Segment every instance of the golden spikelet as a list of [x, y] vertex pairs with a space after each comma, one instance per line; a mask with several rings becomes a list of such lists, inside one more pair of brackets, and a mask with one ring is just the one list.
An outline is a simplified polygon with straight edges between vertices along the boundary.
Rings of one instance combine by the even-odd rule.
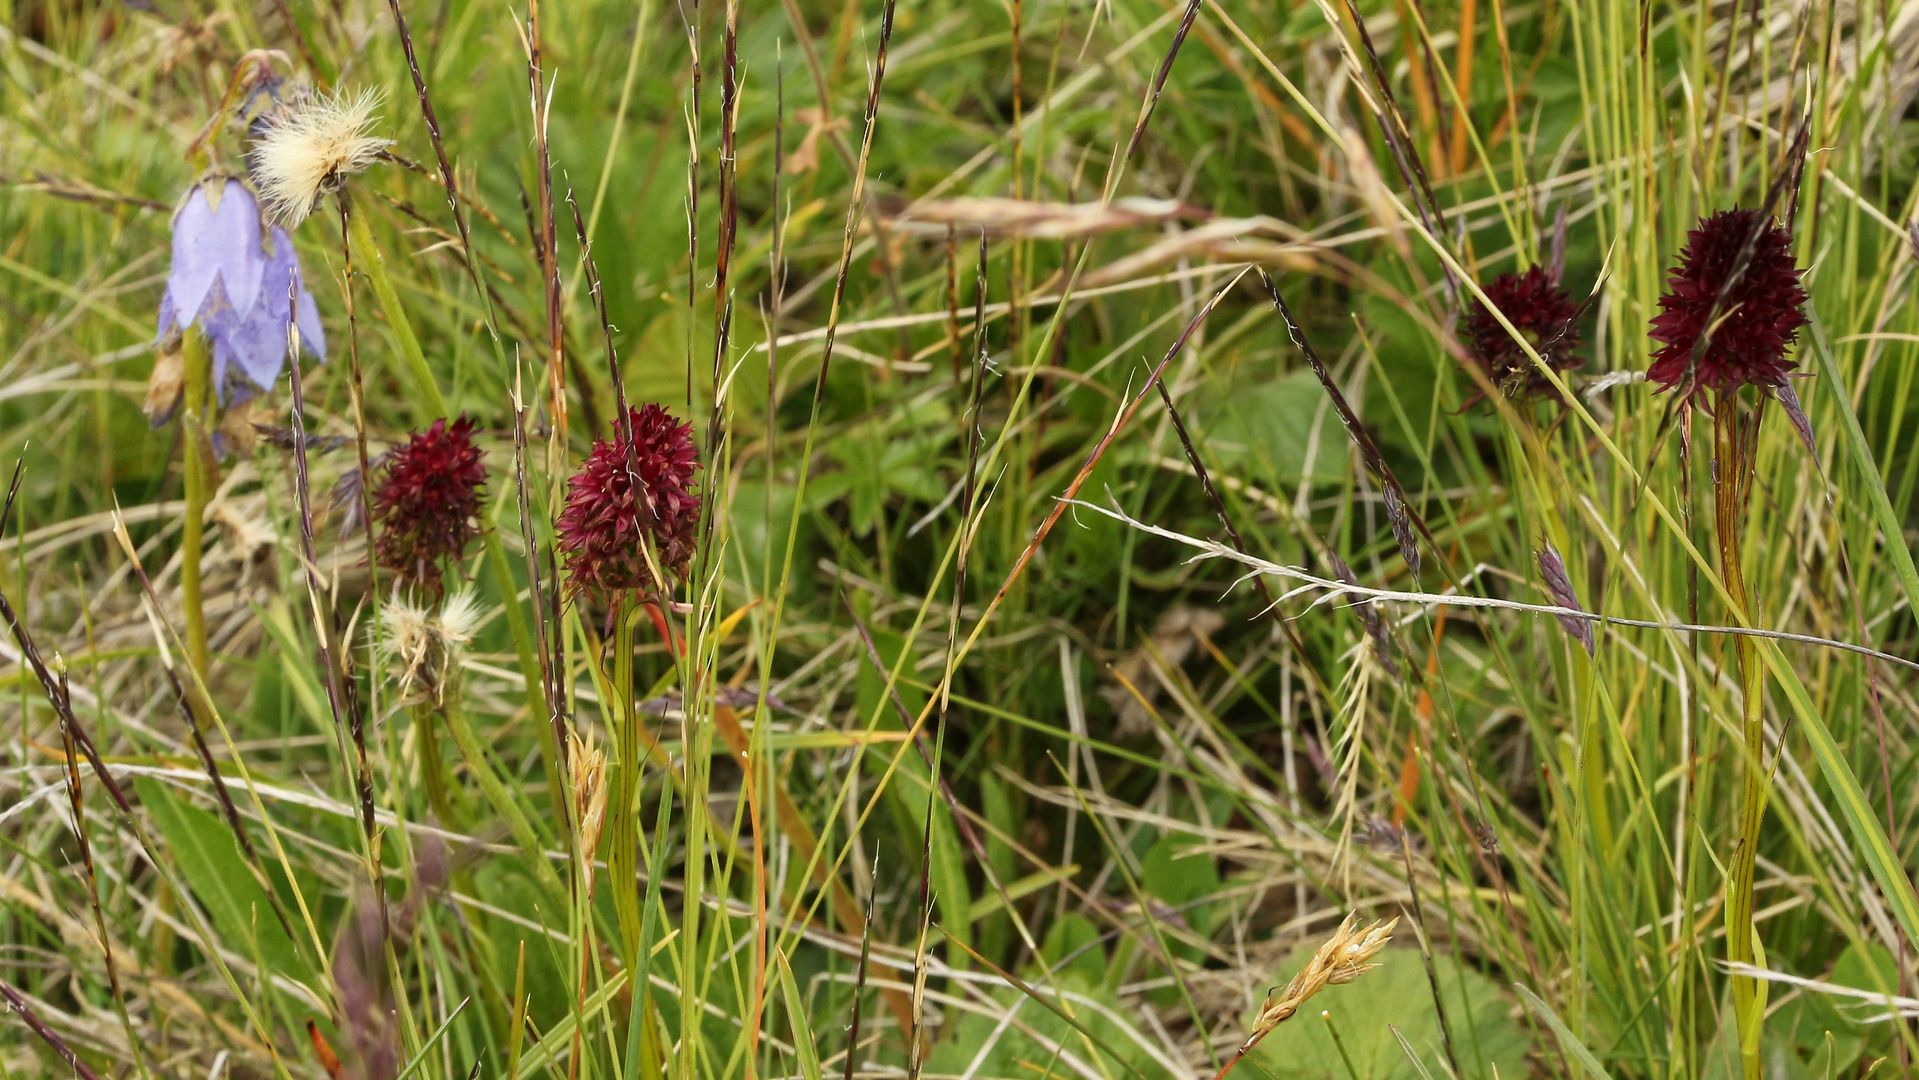
[[577, 729], [571, 729], [568, 734], [571, 781], [575, 818], [579, 825], [579, 847], [585, 880], [584, 891], [590, 896], [592, 887], [593, 861], [603, 829], [608, 791], [605, 779], [605, 756], [589, 738], [582, 738]]
[[290, 228], [312, 212], [324, 196], [338, 189], [347, 177], [367, 169], [392, 142], [369, 133], [380, 98], [378, 91], [368, 90], [353, 94], [315, 95], [291, 102], [283, 110], [267, 118], [264, 131], [249, 153], [249, 164], [268, 216]]
[[1349, 983], [1379, 965], [1370, 962], [1389, 942], [1398, 919], [1358, 928], [1356, 912], [1349, 915], [1275, 1000], [1269, 995], [1268, 1004], [1254, 1023], [1248, 1037], [1238, 1051], [1241, 1056], [1273, 1029], [1290, 1018], [1314, 995], [1327, 986]]

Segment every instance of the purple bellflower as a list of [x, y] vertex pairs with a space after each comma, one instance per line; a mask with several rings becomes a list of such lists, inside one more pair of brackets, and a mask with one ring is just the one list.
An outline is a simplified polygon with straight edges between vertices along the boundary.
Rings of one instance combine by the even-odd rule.
[[195, 184], [173, 218], [172, 264], [159, 311], [159, 337], [197, 325], [207, 336], [212, 348], [212, 381], [222, 405], [236, 405], [271, 387], [281, 374], [287, 351], [289, 281], [297, 291], [296, 320], [303, 347], [324, 362], [326, 345], [317, 307], [306, 287], [292, 242], [284, 229], [273, 225], [264, 242], [261, 215], [254, 195], [235, 178]]

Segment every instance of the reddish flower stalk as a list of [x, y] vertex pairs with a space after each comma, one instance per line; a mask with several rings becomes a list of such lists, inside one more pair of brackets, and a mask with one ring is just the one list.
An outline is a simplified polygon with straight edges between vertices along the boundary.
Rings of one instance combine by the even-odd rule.
[[477, 519], [486, 476], [481, 449], [473, 443], [474, 422], [463, 415], [449, 426], [446, 420], [436, 420], [426, 432], [415, 432], [407, 442], [388, 453], [384, 476], [373, 498], [373, 516], [384, 525], [374, 552], [379, 565], [401, 580], [437, 596], [442, 590], [442, 563], [459, 561], [478, 530]]
[[[1581, 342], [1576, 322], [1580, 309], [1546, 268], [1537, 265], [1525, 271], [1503, 273], [1484, 287], [1485, 295], [1554, 371], [1567, 371], [1583, 366], [1584, 358], [1574, 355]], [[1474, 355], [1493, 384], [1508, 395], [1537, 396], [1552, 392], [1551, 382], [1535, 367], [1531, 358], [1485, 304], [1475, 302], [1465, 322]]]
[[[1650, 337], [1664, 346], [1655, 352], [1647, 377], [1663, 389], [1676, 389], [1687, 406], [1701, 391], [1713, 391], [1715, 516], [1721, 576], [1737, 621], [1755, 626], [1756, 596], [1744, 578], [1742, 533], [1754, 472], [1759, 412], [1742, 413], [1738, 392], [1749, 384], [1766, 394], [1782, 389], [1793, 366], [1786, 353], [1807, 321], [1802, 308], [1807, 299], [1792, 252], [1791, 232], [1758, 210], [1736, 209], [1709, 214], [1692, 230], [1651, 327]], [[1750, 964], [1755, 958], [1754, 892], [1757, 844], [1768, 795], [1763, 719], [1764, 669], [1753, 640], [1742, 636], [1735, 645], [1742, 696], [1742, 755], [1738, 840], [1731, 857], [1726, 892], [1727, 960]], [[1731, 988], [1740, 1037], [1742, 1074], [1750, 1079], [1759, 1077], [1762, 1017], [1756, 980], [1736, 975]], [[1796, 394], [1782, 396], [1796, 411]]]
[[623, 590], [663, 591], [667, 584], [656, 580], [648, 562], [643, 539], [650, 541], [653, 558], [661, 574], [682, 575], [694, 552], [702, 497], [692, 487], [697, 464], [691, 425], [678, 421], [660, 405], [650, 404], [628, 410], [633, 440], [632, 469], [639, 482], [637, 493], [630, 478], [627, 449], [619, 434], [596, 441], [581, 469], [569, 481], [567, 502], [557, 524], [560, 548], [567, 558], [569, 592], [591, 591], [603, 595]]
[[1689, 396], [1704, 388], [1727, 391], [1749, 384], [1768, 388], [1781, 384], [1793, 365], [1785, 355], [1807, 320], [1801, 309], [1807, 299], [1792, 252], [1790, 231], [1751, 208], [1720, 211], [1703, 218], [1693, 230], [1659, 302], [1661, 313], [1653, 319], [1650, 337], [1661, 344], [1647, 373], [1650, 381]]

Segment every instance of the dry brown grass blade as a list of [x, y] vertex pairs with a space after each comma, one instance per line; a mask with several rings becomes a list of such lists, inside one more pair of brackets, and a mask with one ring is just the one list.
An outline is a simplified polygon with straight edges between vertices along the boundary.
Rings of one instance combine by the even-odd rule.
[[1035, 239], [1064, 239], [1153, 225], [1176, 220], [1210, 221], [1211, 211], [1176, 200], [1135, 197], [1118, 198], [1105, 203], [1054, 203], [1002, 197], [959, 197], [915, 202], [891, 219], [897, 227], [936, 236], [960, 225], [981, 228], [994, 237], [1012, 236]]
[[[819, 843], [803, 812], [784, 787], [775, 785], [772, 792], [775, 824], [793, 846], [792, 858], [798, 863], [813, 866], [815, 882], [827, 891], [834, 915], [847, 932], [864, 936], [869, 933], [869, 919], [863, 915], [855, 897], [826, 861], [814, 859]], [[735, 757], [745, 759], [750, 749], [748, 737], [732, 707], [721, 704], [713, 709], [714, 728]], [[896, 987], [888, 986], [881, 991], [903, 1031], [911, 1024], [912, 1004], [907, 995]]]

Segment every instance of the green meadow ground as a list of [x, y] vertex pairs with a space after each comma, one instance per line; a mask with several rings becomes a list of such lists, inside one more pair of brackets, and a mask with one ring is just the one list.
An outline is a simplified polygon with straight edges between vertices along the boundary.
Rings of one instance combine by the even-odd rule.
[[[398, 0], [460, 196], [454, 215], [391, 6], [371, 0], [0, 0], [0, 460], [24, 463], [0, 549], [0, 589], [19, 621], [0, 643], [0, 1077], [1020, 1077], [1566, 1077], [1903, 1076], [1919, 1044], [1882, 995], [1912, 992], [1919, 704], [1913, 542], [1919, 317], [1913, 304], [1918, 7], [1914, 3], [1416, 0], [1193, 0], [795, 0], [744, 2]], [[304, 365], [301, 433], [285, 378], [246, 415], [232, 410], [193, 538], [182, 419], [151, 428], [144, 413], [174, 205], [203, 167], [243, 171], [244, 127], [219, 108], [234, 70], [256, 48], [291, 85], [376, 91], [393, 156], [350, 182], [393, 294], [379, 295], [331, 200], [293, 233], [328, 334], [328, 363]], [[1779, 405], [1748, 390], [1734, 415], [1757, 418], [1747, 507], [1715, 523], [1714, 419], [1649, 386], [1647, 322], [1694, 221], [1769, 198], [1792, 225], [1814, 319], [1793, 350], [1811, 447]], [[384, 634], [401, 602], [329, 495], [340, 478], [438, 416], [408, 361], [400, 311], [448, 413], [474, 418], [487, 456], [486, 534], [453, 577], [477, 594], [480, 623], [426, 692]], [[659, 620], [556, 587], [553, 525], [566, 480], [615, 415], [610, 346], [624, 395], [691, 420], [700, 445], [701, 549]], [[1498, 272], [1560, 262], [1580, 315], [1583, 365], [1539, 398], [1492, 396], [1461, 347], [1462, 313]], [[1349, 913], [1400, 921], [1378, 969], [1324, 992], [1237, 1059], [1262, 1008]], [[590, 879], [553, 719], [607, 754], [612, 797]], [[1582, 609], [1648, 625], [1597, 624], [1591, 655], [1554, 617], [1538, 553], [1554, 551]], [[1325, 369], [1315, 374], [1249, 264], [1266, 269]], [[1754, 597], [1744, 616], [1722, 583], [1732, 535]], [[1376, 603], [1328, 588], [1342, 559]], [[1764, 982], [1728, 973], [1742, 954], [1774, 974]], [[209, 663], [195, 668], [189, 623], [204, 623]]]

